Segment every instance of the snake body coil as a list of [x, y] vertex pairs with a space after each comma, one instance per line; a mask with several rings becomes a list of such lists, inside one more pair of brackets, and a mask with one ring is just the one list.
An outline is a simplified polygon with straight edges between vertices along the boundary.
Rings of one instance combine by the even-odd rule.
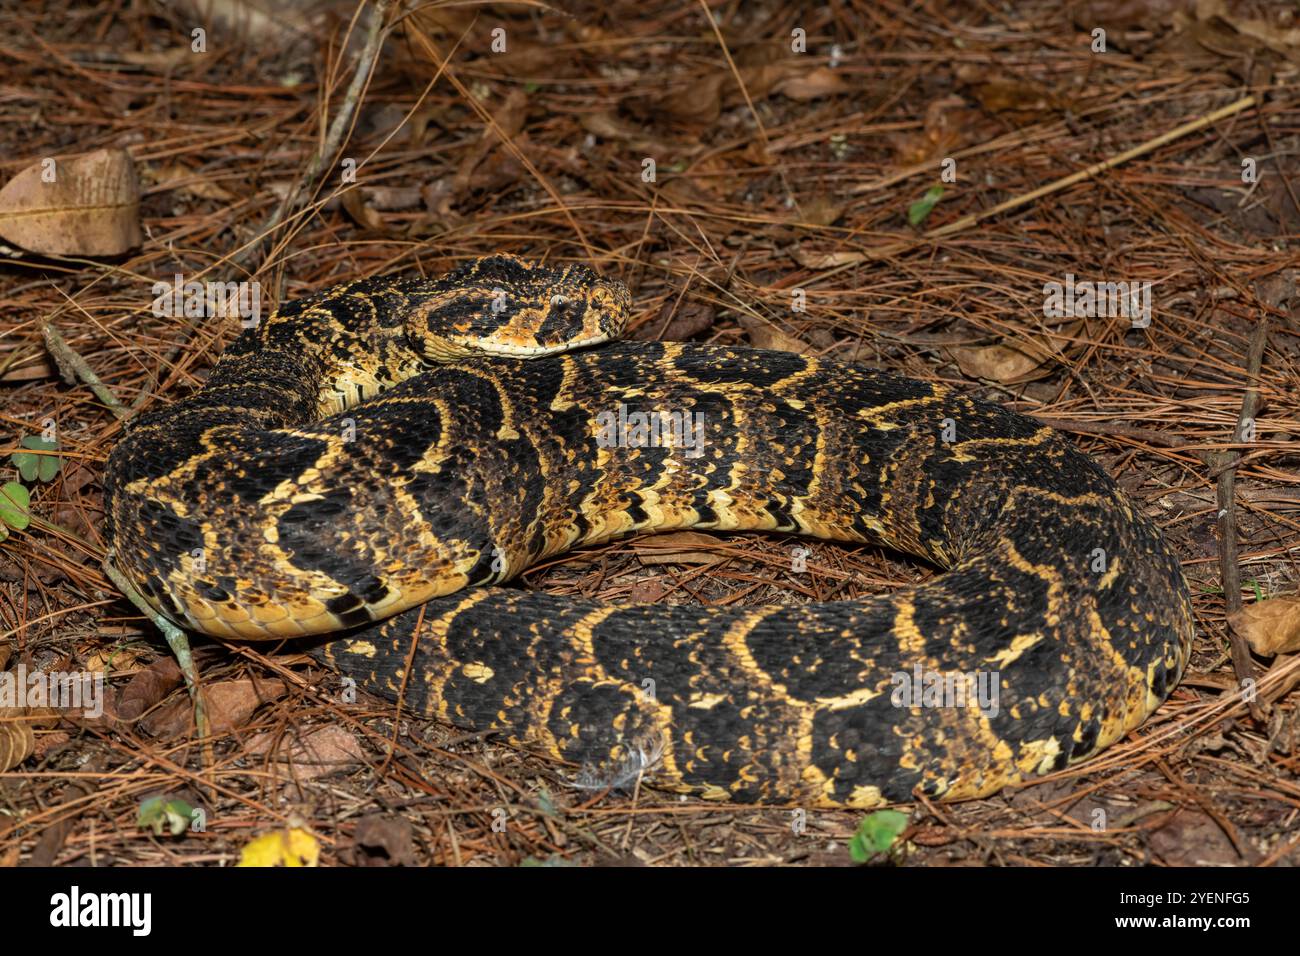
[[[1189, 594], [1178, 564], [1152, 525], [1094, 462], [1046, 426], [944, 388], [848, 364], [776, 352], [684, 344], [612, 344], [588, 351], [556, 352], [565, 342], [598, 343], [622, 330], [627, 291], [579, 267], [558, 269], [495, 256], [438, 280], [369, 279], [289, 304], [229, 347], [199, 392], [136, 421], [113, 451], [105, 480], [111, 557], [149, 600], [182, 624], [218, 636], [258, 639], [347, 632], [318, 651], [330, 664], [413, 709], [587, 766], [607, 782], [644, 770], [658, 784], [715, 798], [865, 807], [922, 793], [937, 798], [976, 797], [1091, 755], [1141, 723], [1181, 677], [1193, 631]], [[839, 542], [878, 542], [937, 564], [947, 573], [889, 595], [795, 607], [621, 606], [494, 587], [549, 556], [635, 531], [681, 529], [786, 531]]]

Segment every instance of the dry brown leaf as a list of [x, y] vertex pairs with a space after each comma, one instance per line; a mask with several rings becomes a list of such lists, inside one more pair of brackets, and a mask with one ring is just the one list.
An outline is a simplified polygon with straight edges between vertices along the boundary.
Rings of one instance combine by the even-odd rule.
[[1197, 0], [1195, 7], [1195, 18], [1205, 23], [1215, 18], [1228, 25], [1239, 34], [1295, 62], [1300, 62], [1300, 27], [1285, 29], [1266, 20], [1232, 16], [1228, 11], [1226, 0]]
[[723, 84], [732, 78], [730, 73], [718, 72], [664, 94], [654, 96], [638, 95], [626, 99], [620, 104], [632, 114], [650, 119], [662, 119], [692, 125], [706, 125], [716, 122], [721, 113]]
[[787, 77], [775, 86], [775, 91], [791, 99], [802, 101], [846, 93], [852, 89], [840, 73], [822, 65], [808, 72]]
[[629, 603], [646, 603], [650, 604], [657, 603], [666, 595], [668, 588], [664, 581], [657, 577], [639, 579], [633, 583], [628, 595]]
[[172, 657], [164, 657], [136, 673], [122, 689], [117, 699], [115, 708], [118, 718], [125, 721], [135, 721], [159, 703], [183, 682], [183, 676], [178, 665]]
[[478, 142], [469, 150], [462, 160], [453, 179], [454, 189], [458, 195], [467, 191], [478, 167], [504, 140], [513, 140], [522, 131], [527, 114], [529, 96], [521, 89], [515, 89], [507, 97], [503, 104], [493, 115], [495, 126], [485, 125], [484, 131]]
[[1211, 866], [1240, 865], [1242, 859], [1218, 823], [1210, 816], [1197, 809], [1179, 809], [1165, 824], [1150, 832], [1148, 841], [1151, 848], [1165, 864], [1177, 866]]
[[218, 184], [195, 172], [179, 164], [173, 164], [154, 171], [153, 178], [156, 187], [174, 190], [201, 198], [223, 201], [231, 201], [235, 195]]
[[665, 303], [655, 319], [637, 328], [630, 338], [641, 341], [684, 341], [710, 328], [716, 319], [716, 308], [710, 303], [688, 299], [680, 300], [673, 294]]
[[35, 750], [35, 739], [31, 724], [26, 718], [25, 708], [0, 708], [0, 773], [6, 772], [16, 767], [29, 757]]
[[113, 647], [109, 646], [95, 651], [88, 655], [84, 663], [83, 670], [91, 672], [118, 673], [136, 668], [138, 664], [139, 652], [131, 648]]
[[693, 178], [686, 176], [675, 176], [662, 183], [659, 190], [661, 201], [666, 201], [672, 205], [680, 207], [708, 206], [716, 202], [715, 197], [700, 187]]
[[1039, 113], [1049, 110], [1052, 105], [1047, 89], [1040, 83], [1014, 79], [996, 79], [977, 85], [972, 92], [984, 108], [990, 112], [1004, 112], [1009, 111]]
[[726, 555], [715, 552], [721, 543], [717, 538], [696, 532], [685, 531], [655, 536], [636, 544], [637, 555], [643, 565], [682, 564], [713, 565], [726, 560]]
[[402, 211], [421, 207], [423, 199], [421, 187], [363, 187], [362, 191], [368, 206], [376, 210], [387, 211]]
[[375, 867], [408, 866], [416, 864], [413, 827], [408, 820], [397, 816], [370, 815], [359, 819], [355, 825], [352, 852], [352, 861], [354, 866]]
[[1228, 617], [1229, 623], [1238, 634], [1242, 635], [1255, 653], [1265, 657], [1270, 657], [1300, 650], [1300, 593], [1277, 596], [1245, 606]]
[[578, 119], [583, 128], [594, 135], [606, 139], [618, 141], [634, 141], [643, 139], [644, 130], [637, 125], [623, 121], [611, 110], [593, 113], [584, 113]]
[[785, 333], [765, 320], [742, 314], [738, 321], [755, 347], [790, 352], [797, 354], [805, 354], [811, 351], [810, 345]]
[[[779, 61], [741, 67], [738, 72], [745, 89], [754, 101], [764, 98], [774, 91], [777, 85], [796, 73], [802, 72], [804, 68], [802, 64], [790, 61]], [[737, 95], [743, 99], [743, 95], [737, 90]]]
[[807, 202], [801, 204], [802, 216], [795, 216], [796, 220], [823, 226], [830, 226], [842, 216], [846, 208], [844, 204], [836, 203], [824, 195], [820, 195]]
[[256, 755], [272, 754], [276, 761], [292, 765], [295, 779], [307, 780], [363, 763], [366, 758], [358, 738], [351, 731], [336, 725], [326, 725], [302, 736], [287, 738], [280, 734], [266, 732], [257, 734], [247, 742], [246, 752]]
[[[259, 707], [284, 695], [288, 689], [282, 681], [242, 679], [206, 684], [203, 688], [203, 697], [211, 730], [215, 734], [227, 733], [243, 727]], [[193, 726], [193, 710], [190, 698], [187, 694], [178, 696], [141, 721], [142, 728], [151, 735], [165, 739], [191, 733]]]
[[[6, 704], [0, 707], [0, 773], [7, 772], [20, 764], [36, 751], [37, 745], [34, 729], [53, 727], [59, 720], [59, 712], [47, 707], [30, 707], [16, 702], [12, 705]], [[27, 689], [21, 682], [21, 667], [19, 673], [6, 676], [4, 672], [0, 672], [0, 679], [10, 680], [17, 700], [24, 700]], [[28, 681], [41, 676], [39, 672], [32, 671], [25, 674]]]
[[133, 51], [127, 50], [115, 51], [114, 55], [121, 62], [160, 70], [164, 70], [181, 65], [186, 62], [194, 63], [196, 59], [195, 55], [188, 44], [181, 44], [159, 51]]
[[945, 157], [983, 134], [987, 119], [979, 110], [968, 106], [963, 98], [953, 94], [933, 101], [927, 106], [921, 131], [906, 133], [891, 138], [898, 161], [906, 167], [932, 162]]
[[370, 231], [383, 234], [389, 231], [382, 216], [371, 206], [366, 201], [360, 189], [355, 189], [345, 192], [342, 196], [342, 204], [345, 210], [357, 224]]
[[268, 3], [264, 0], [184, 0], [183, 5], [202, 23], [217, 23], [230, 32], [237, 32], [251, 38], [257, 38], [264, 45], [270, 41], [281, 42], [309, 33], [312, 27], [302, 5], [286, 3]]
[[53, 159], [53, 183], [42, 180], [49, 165], [43, 160], [22, 170], [0, 190], [0, 238], [33, 252], [51, 255], [113, 256], [140, 245], [142, 237], [139, 219], [139, 189], [135, 167], [128, 153], [119, 149], [105, 149], [80, 156]]
[[[1052, 371], [1051, 360], [1061, 354], [1051, 338], [1035, 336], [984, 346], [951, 346], [947, 350], [966, 376], [1005, 384], [1017, 384], [1043, 377]], [[1056, 336], [1066, 337], [1075, 335], [1082, 327], [1082, 321], [1076, 320], [1056, 329]]]
[[807, 249], [798, 244], [790, 246], [788, 250], [792, 258], [801, 266], [805, 268], [818, 270], [827, 269], [856, 264], [867, 261], [868, 256], [863, 253], [854, 251], [820, 252]]

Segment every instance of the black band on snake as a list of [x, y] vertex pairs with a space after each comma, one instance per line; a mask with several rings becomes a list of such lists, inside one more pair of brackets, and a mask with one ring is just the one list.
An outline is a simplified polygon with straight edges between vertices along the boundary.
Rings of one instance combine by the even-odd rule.
[[[1092, 755], [1142, 723], [1181, 677], [1193, 633], [1190, 598], [1179, 564], [1153, 526], [1096, 463], [1047, 426], [944, 388], [854, 365], [778, 352], [688, 344], [602, 343], [622, 332], [630, 302], [627, 289], [580, 266], [554, 267], [502, 256], [485, 258], [440, 279], [367, 279], [287, 304], [228, 348], [200, 391], [135, 421], [111, 454], [105, 483], [111, 560], [171, 619], [208, 634], [251, 640], [344, 632], [317, 653], [364, 686], [414, 710], [588, 767], [610, 780], [635, 772], [661, 787], [742, 801], [866, 807], [893, 800], [977, 797]], [[876, 542], [934, 563], [946, 572], [896, 593], [860, 600], [767, 607], [612, 605], [498, 586], [551, 555], [639, 530], [785, 531], [838, 542]]]

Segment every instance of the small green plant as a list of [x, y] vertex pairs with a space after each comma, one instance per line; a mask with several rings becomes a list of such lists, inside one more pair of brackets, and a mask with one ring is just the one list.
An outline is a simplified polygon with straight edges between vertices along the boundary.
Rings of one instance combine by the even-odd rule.
[[893, 850], [900, 835], [906, 829], [909, 819], [907, 814], [896, 810], [879, 810], [867, 815], [860, 823], [856, 832], [849, 842], [849, 850], [852, 860], [857, 863], [866, 863], [875, 857]]
[[190, 828], [195, 811], [187, 802], [179, 798], [174, 798], [165, 801], [161, 796], [145, 799], [139, 806], [137, 825], [142, 828], [152, 828], [156, 836], [161, 836], [164, 828], [167, 828], [172, 836], [177, 836]]
[[0, 487], [0, 542], [7, 538], [11, 529], [20, 531], [26, 529], [30, 523], [30, 516], [29, 512], [30, 496], [26, 488], [18, 482], [10, 481]]
[[21, 446], [29, 451], [16, 452], [11, 455], [11, 459], [16, 467], [22, 480], [29, 484], [36, 482], [49, 482], [56, 476], [60, 468], [60, 458], [55, 454], [43, 454], [43, 452], [56, 452], [58, 447], [57, 442], [46, 439], [39, 435], [27, 435], [21, 441]]
[[[13, 453], [10, 457], [22, 480], [28, 484], [51, 481], [59, 472], [61, 464], [60, 456], [45, 453], [57, 451], [58, 443], [39, 435], [29, 435], [20, 440], [21, 447], [28, 450]], [[17, 481], [9, 481], [0, 486], [0, 541], [5, 540], [11, 531], [23, 531], [31, 524], [30, 505], [30, 492], [25, 485]]]
[[918, 226], [927, 218], [934, 207], [943, 196], [945, 189], [941, 186], [931, 186], [922, 198], [909, 206], [907, 216], [909, 224], [913, 226]]

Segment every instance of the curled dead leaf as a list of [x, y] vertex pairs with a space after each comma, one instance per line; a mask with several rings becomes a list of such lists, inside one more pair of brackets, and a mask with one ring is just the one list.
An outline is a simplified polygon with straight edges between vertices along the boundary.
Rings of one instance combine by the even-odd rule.
[[1245, 606], [1229, 616], [1228, 620], [1233, 629], [1245, 639], [1255, 653], [1261, 656], [1268, 657], [1300, 650], [1300, 593], [1277, 596]]
[[849, 92], [851, 88], [839, 72], [823, 66], [804, 73], [789, 76], [775, 85], [775, 92], [797, 101], [805, 101]]
[[106, 149], [69, 158], [47, 158], [22, 170], [0, 190], [0, 238], [33, 252], [51, 255], [117, 256], [140, 244], [142, 236], [139, 220], [139, 187], [134, 163], [123, 149]]
[[825, 226], [830, 226], [842, 216], [846, 208], [844, 204], [835, 202], [823, 194], [815, 197], [811, 200], [801, 204], [801, 216], [795, 216], [800, 221]]
[[655, 320], [637, 328], [631, 337], [640, 341], [685, 341], [711, 327], [716, 319], [716, 308], [710, 303], [688, 299], [680, 300], [673, 295], [664, 304]]
[[342, 194], [342, 205], [351, 218], [360, 226], [373, 232], [382, 234], [388, 231], [383, 218], [372, 206], [367, 203], [361, 189], [352, 189]]
[[329, 725], [286, 739], [283, 735], [269, 732], [256, 734], [246, 745], [246, 752], [256, 755], [271, 755], [279, 762], [292, 765], [294, 776], [300, 780], [307, 780], [364, 763], [365, 753], [356, 735], [345, 728], [335, 725]]
[[662, 119], [690, 125], [706, 125], [715, 122], [721, 114], [723, 85], [731, 78], [731, 73], [717, 72], [667, 93], [651, 96], [639, 94], [624, 100], [622, 106], [634, 115], [650, 119]]
[[767, 321], [751, 316], [742, 314], [738, 321], [755, 347], [790, 352], [797, 354], [805, 354], [811, 351], [811, 345], [787, 334]]
[[13, 709], [0, 709], [0, 772], [6, 772], [16, 767], [29, 757], [35, 750], [35, 737], [31, 725], [19, 708]]
[[221, 201], [228, 201], [234, 199], [234, 194], [217, 183], [202, 174], [188, 169], [177, 162], [154, 171], [151, 177], [146, 169], [146, 178], [152, 178], [155, 187], [149, 191], [163, 189], [179, 191], [196, 197]]
[[[28, 707], [25, 695], [27, 689], [18, 674], [0, 672], [0, 680], [5, 680], [10, 691], [0, 699], [0, 773], [14, 769], [38, 749], [34, 729], [52, 727], [58, 722], [59, 716], [58, 712], [48, 707]], [[27, 681], [40, 675], [34, 670], [26, 675]]]
[[1083, 324], [1080, 319], [1058, 327], [1051, 336], [1035, 335], [984, 346], [952, 346], [946, 349], [967, 377], [1007, 384], [1017, 384], [1043, 377], [1051, 372], [1053, 359], [1062, 358], [1066, 341], [1078, 333]]
[[868, 257], [865, 253], [853, 251], [820, 252], [808, 249], [797, 244], [791, 246], [788, 250], [791, 256], [800, 266], [810, 269], [821, 270], [856, 264], [867, 261]]
[[414, 830], [410, 822], [400, 817], [375, 814], [358, 819], [354, 829], [352, 857], [354, 865], [371, 867], [410, 866], [416, 864]]
[[[245, 726], [253, 714], [259, 707], [284, 695], [288, 691], [283, 681], [242, 679], [205, 684], [202, 692], [212, 733], [227, 733]], [[193, 726], [193, 710], [189, 694], [178, 696], [141, 721], [144, 730], [154, 736], [165, 739], [191, 733]]]

